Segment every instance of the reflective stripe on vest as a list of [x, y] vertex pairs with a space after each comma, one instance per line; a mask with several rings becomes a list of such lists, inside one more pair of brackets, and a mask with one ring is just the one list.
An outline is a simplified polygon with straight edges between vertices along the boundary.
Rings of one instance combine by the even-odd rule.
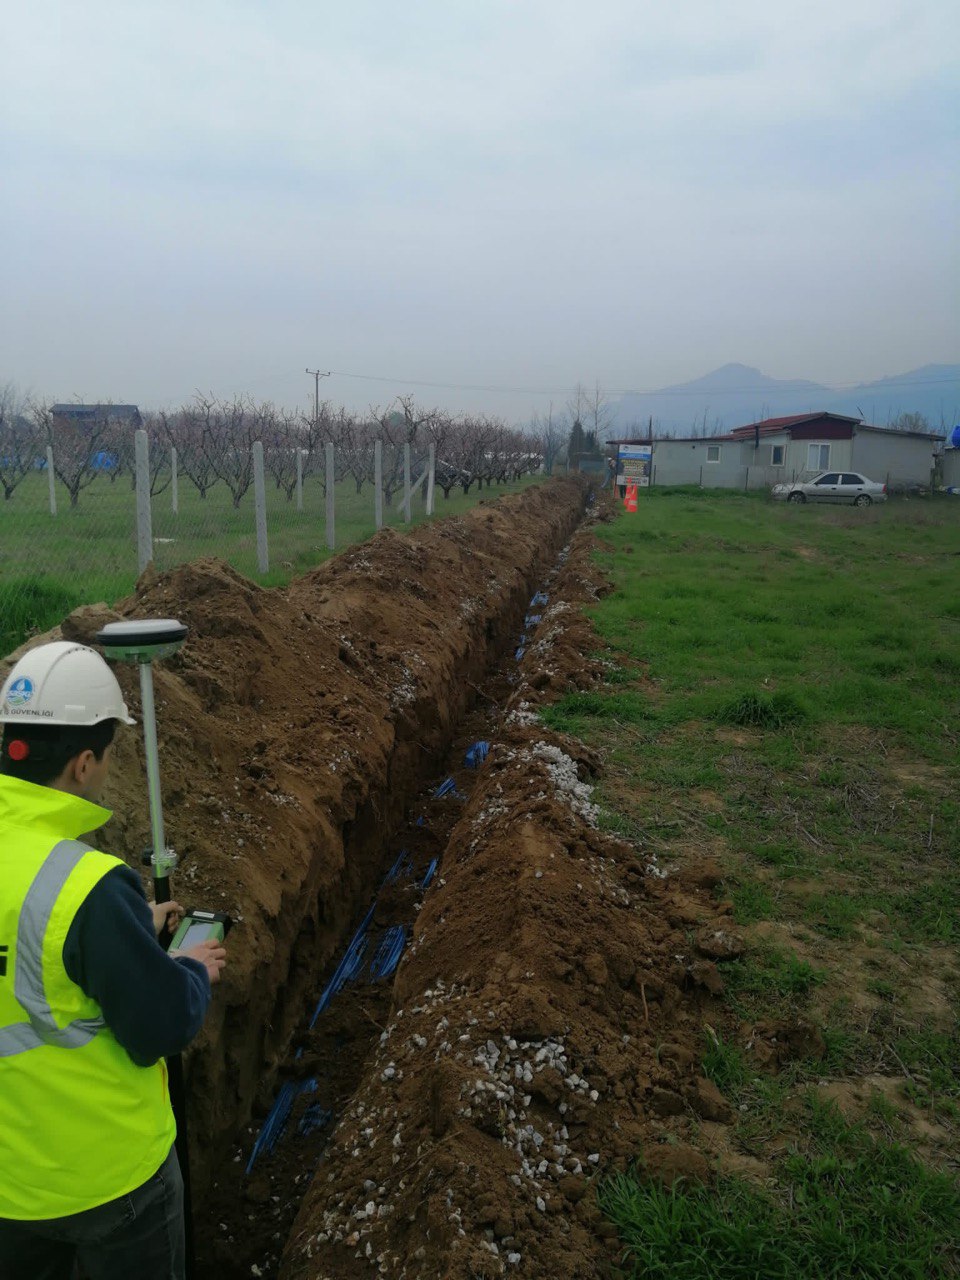
[[88, 1043], [106, 1023], [102, 1017], [75, 1020], [62, 1029], [57, 1026], [47, 999], [43, 979], [43, 943], [48, 923], [57, 900], [68, 878], [83, 856], [92, 850], [77, 840], [62, 840], [54, 847], [39, 869], [22, 904], [18, 924], [14, 996], [29, 1016], [29, 1021], [0, 1028], [0, 1057], [14, 1056], [45, 1044], [65, 1048], [78, 1048]]

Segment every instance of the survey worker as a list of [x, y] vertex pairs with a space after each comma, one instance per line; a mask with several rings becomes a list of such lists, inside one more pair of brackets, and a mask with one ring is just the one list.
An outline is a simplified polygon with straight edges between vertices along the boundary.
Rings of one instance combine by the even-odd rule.
[[4, 1280], [72, 1280], [77, 1262], [90, 1280], [177, 1280], [184, 1274], [183, 1184], [174, 1146], [175, 1128], [164, 1058], [182, 1051], [198, 1033], [225, 961], [223, 944], [207, 941], [174, 958], [156, 940], [162, 926], [180, 915], [177, 903], [148, 904], [139, 875], [118, 858], [96, 850], [78, 838], [101, 827], [111, 815], [98, 802], [111, 765], [111, 747], [118, 724], [133, 724], [115, 676], [101, 656], [85, 646], [63, 641], [38, 646], [19, 659], [0, 690], [0, 1277]]

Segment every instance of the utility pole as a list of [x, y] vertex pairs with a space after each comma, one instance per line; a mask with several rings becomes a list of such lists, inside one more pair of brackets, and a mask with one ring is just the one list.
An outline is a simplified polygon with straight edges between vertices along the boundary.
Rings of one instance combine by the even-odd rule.
[[319, 417], [319, 378], [330, 376], [330, 371], [324, 372], [307, 368], [305, 372], [309, 375], [313, 376], [315, 380], [315, 401], [314, 426], [316, 427]]

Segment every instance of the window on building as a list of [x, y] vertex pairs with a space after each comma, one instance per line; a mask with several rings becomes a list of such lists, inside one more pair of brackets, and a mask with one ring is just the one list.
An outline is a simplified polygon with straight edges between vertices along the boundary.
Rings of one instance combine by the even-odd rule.
[[808, 459], [807, 466], [808, 470], [817, 471], [825, 470], [829, 466], [830, 460], [830, 444], [812, 443], [808, 447]]
[[721, 446], [717, 445], [707, 445], [706, 460], [709, 463], [719, 463], [720, 461]]
[[784, 459], [785, 447], [782, 445], [771, 445], [771, 465], [779, 467], [784, 465]]

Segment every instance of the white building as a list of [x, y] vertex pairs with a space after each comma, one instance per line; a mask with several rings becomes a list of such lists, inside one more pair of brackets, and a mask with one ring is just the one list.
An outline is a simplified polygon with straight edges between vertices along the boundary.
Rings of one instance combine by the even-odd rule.
[[[857, 471], [893, 490], [931, 485], [934, 460], [946, 438], [942, 433], [906, 431], [881, 428], [838, 414], [823, 412], [765, 420], [735, 429], [725, 435], [697, 438], [664, 438], [652, 440], [651, 482], [655, 485], [697, 484], [706, 487], [757, 489], [833, 469]], [[651, 443], [647, 441], [621, 441], [613, 445]]]

